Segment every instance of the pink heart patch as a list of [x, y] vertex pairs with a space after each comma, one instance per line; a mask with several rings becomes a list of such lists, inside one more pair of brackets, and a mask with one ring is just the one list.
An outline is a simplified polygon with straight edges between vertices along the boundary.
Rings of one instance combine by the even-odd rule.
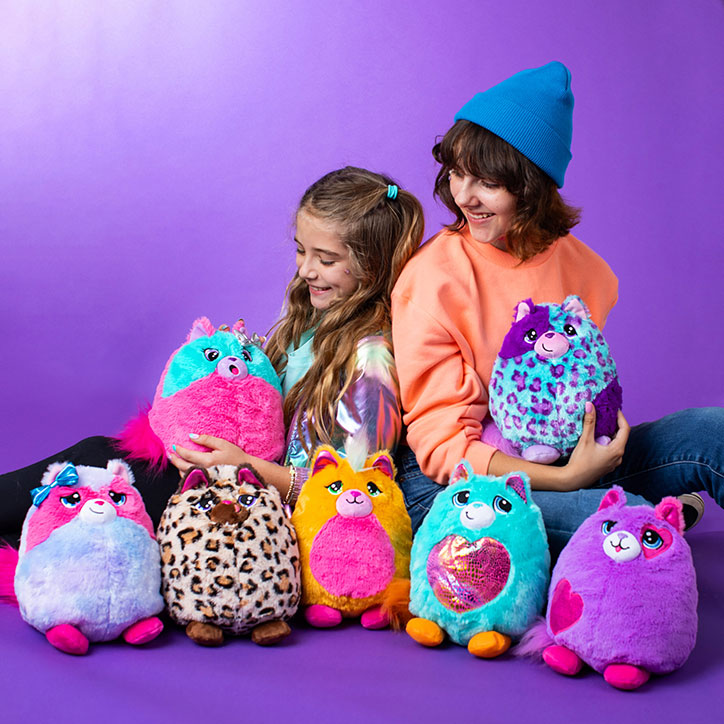
[[427, 563], [427, 577], [436, 597], [445, 607], [458, 613], [477, 608], [493, 600], [504, 588], [508, 580], [511, 564], [509, 555], [505, 547], [495, 539], [484, 537], [472, 542], [461, 536], [450, 535], [434, 546], [429, 555]]
[[582, 597], [577, 593], [573, 592], [570, 583], [567, 579], [561, 579], [556, 586], [550, 603], [549, 618], [549, 623], [552, 633], [555, 635], [571, 627], [581, 618], [584, 606]]

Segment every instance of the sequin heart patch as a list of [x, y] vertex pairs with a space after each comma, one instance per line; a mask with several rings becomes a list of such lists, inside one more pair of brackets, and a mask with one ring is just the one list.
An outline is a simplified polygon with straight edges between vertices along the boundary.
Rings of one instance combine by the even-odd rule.
[[511, 566], [510, 557], [505, 547], [495, 539], [484, 537], [472, 542], [461, 536], [451, 534], [435, 545], [428, 556], [427, 567], [428, 581], [439, 601], [448, 609], [460, 613], [480, 607], [488, 603], [498, 596], [507, 583]]

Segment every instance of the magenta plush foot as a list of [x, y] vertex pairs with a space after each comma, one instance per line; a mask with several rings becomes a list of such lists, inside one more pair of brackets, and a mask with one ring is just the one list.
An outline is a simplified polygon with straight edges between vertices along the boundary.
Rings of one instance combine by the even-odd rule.
[[557, 460], [561, 455], [559, 451], [550, 446], [537, 444], [538, 445], [532, 445], [522, 451], [521, 455], [524, 460], [544, 464], [549, 464]]
[[364, 612], [361, 616], [360, 622], [363, 627], [370, 630], [376, 630], [388, 628], [390, 621], [389, 615], [385, 612], [380, 605]]
[[334, 608], [323, 605], [316, 604], [306, 608], [304, 614], [306, 621], [312, 626], [319, 628], [328, 628], [336, 626], [340, 624], [342, 620], [342, 616], [341, 612]]
[[604, 671], [603, 676], [607, 683], [619, 689], [626, 690], [633, 690], [639, 687], [648, 681], [650, 674], [645, 670], [633, 665], [625, 664], [610, 664]]
[[557, 645], [553, 645], [546, 648], [543, 652], [542, 657], [546, 664], [552, 669], [558, 673], [565, 675], [572, 676], [580, 672], [583, 665], [582, 661], [573, 651], [563, 646]]
[[88, 652], [89, 646], [89, 642], [85, 635], [77, 628], [69, 624], [62, 624], [49, 629], [45, 634], [49, 643], [61, 651], [74, 655], [84, 655]]
[[163, 623], [158, 617], [150, 617], [137, 622], [128, 627], [123, 633], [123, 637], [126, 642], [133, 645], [139, 645], [144, 644], [156, 638], [163, 631]]

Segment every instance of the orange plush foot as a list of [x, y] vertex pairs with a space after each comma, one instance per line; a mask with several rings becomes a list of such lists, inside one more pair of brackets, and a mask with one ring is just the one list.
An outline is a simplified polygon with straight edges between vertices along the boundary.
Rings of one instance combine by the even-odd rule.
[[504, 653], [511, 646], [511, 638], [495, 631], [488, 631], [479, 633], [472, 637], [468, 644], [468, 651], [473, 655], [480, 658], [494, 658]]
[[412, 618], [407, 624], [406, 631], [417, 643], [429, 647], [434, 647], [440, 645], [444, 639], [444, 632], [435, 622], [421, 618]]

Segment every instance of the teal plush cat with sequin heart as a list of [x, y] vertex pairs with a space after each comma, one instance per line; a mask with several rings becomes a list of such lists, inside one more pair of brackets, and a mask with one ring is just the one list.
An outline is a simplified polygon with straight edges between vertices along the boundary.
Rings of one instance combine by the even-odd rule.
[[542, 611], [549, 577], [550, 555], [540, 510], [531, 498], [529, 479], [525, 473], [512, 473], [502, 477], [475, 474], [467, 461], [463, 460], [456, 468], [447, 487], [437, 495], [432, 507], [415, 536], [411, 556], [411, 590], [410, 611], [415, 617], [406, 626], [407, 633], [417, 642], [427, 646], [442, 644], [446, 632], [457, 644], [466, 646], [474, 656], [492, 658], [505, 652], [511, 643], [511, 637], [520, 637]]

